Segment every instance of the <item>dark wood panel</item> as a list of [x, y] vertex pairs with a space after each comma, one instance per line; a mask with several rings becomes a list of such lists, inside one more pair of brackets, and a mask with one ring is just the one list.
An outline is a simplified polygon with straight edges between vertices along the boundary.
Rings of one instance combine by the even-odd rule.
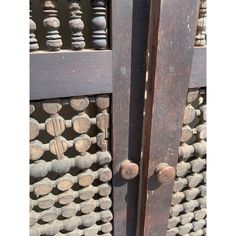
[[165, 236], [169, 216], [169, 212], [173, 187], [173, 181], [163, 184], [158, 181], [156, 173], [156, 169], [159, 164], [163, 162], [175, 167], [178, 159], [178, 149], [180, 140], [183, 117], [183, 109], [185, 105], [190, 76], [193, 52], [194, 39], [198, 15], [199, 1], [191, 0], [175, 0], [171, 1], [165, 0], [158, 1], [152, 0], [151, 5], [148, 53], [149, 51], [149, 84], [147, 94], [144, 141], [143, 160], [143, 174], [141, 187], [143, 194], [140, 204], [141, 208], [141, 216], [143, 220], [140, 224], [140, 235], [151, 236]]
[[190, 78], [189, 88], [193, 88], [206, 87], [206, 47], [195, 47], [194, 50], [192, 65], [191, 73]]
[[[116, 0], [112, 2], [112, 37], [113, 69], [113, 92], [112, 96], [113, 112], [112, 122], [113, 130], [112, 142], [113, 158], [113, 204], [114, 226], [113, 235], [120, 236], [130, 236], [135, 235], [137, 215], [135, 213], [135, 208], [137, 208], [137, 203], [134, 198], [134, 195], [138, 195], [137, 182], [138, 177], [128, 181], [124, 180], [119, 173], [120, 165], [123, 161], [129, 159], [129, 125], [130, 97], [131, 73], [131, 54], [132, 34], [133, 0]], [[130, 188], [133, 188], [133, 192], [130, 192]]]
[[90, 50], [85, 50], [80, 52], [64, 51], [49, 53], [41, 52], [43, 53], [34, 53], [30, 54], [30, 98], [31, 100], [47, 98], [63, 97], [83, 95], [87, 95], [105, 93], [112, 93], [112, 52], [109, 50], [100, 51]]

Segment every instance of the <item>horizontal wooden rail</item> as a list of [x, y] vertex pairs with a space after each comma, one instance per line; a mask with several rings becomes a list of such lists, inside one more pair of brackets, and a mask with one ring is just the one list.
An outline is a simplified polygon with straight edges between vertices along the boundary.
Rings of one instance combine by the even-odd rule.
[[83, 95], [88, 95], [104, 93], [112, 93], [112, 51], [110, 50], [97, 51], [93, 50], [85, 50], [78, 52], [68, 51], [64, 50], [64, 51], [49, 53], [44, 52], [30, 53], [30, 99], [33, 100], [49, 98], [64, 97]]
[[194, 53], [192, 62], [192, 66], [190, 79], [189, 88], [195, 88], [206, 87], [206, 47], [195, 47], [194, 49]]

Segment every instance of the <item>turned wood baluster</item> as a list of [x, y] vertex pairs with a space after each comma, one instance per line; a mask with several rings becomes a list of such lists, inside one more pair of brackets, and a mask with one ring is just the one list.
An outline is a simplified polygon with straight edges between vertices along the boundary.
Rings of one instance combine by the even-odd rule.
[[72, 34], [71, 39], [71, 45], [73, 50], [80, 50], [84, 48], [85, 48], [85, 43], [82, 31], [84, 28], [84, 24], [82, 20], [81, 19], [82, 14], [81, 7], [81, 1], [79, 0], [69, 0], [68, 2], [68, 6], [70, 13], [70, 17], [69, 26], [71, 30]]
[[35, 36], [35, 33], [34, 33], [36, 30], [36, 24], [32, 19], [32, 13], [31, 6], [32, 8], [32, 3], [30, 0], [30, 51], [38, 50], [39, 49], [38, 42]]
[[106, 12], [106, 0], [91, 0], [92, 8], [93, 12], [92, 23], [92, 45], [94, 49], [105, 49], [107, 45], [107, 38], [106, 33], [107, 35], [106, 29], [107, 31]]
[[57, 13], [58, 11], [56, 9], [57, 5], [57, 1], [53, 0], [41, 0], [42, 7], [45, 14], [45, 18], [43, 22], [45, 28], [47, 32], [46, 39], [46, 44], [49, 50], [52, 51], [56, 51], [60, 50], [62, 46], [62, 42], [61, 37], [59, 34], [58, 28], [60, 27], [60, 22], [58, 18], [57, 17]]

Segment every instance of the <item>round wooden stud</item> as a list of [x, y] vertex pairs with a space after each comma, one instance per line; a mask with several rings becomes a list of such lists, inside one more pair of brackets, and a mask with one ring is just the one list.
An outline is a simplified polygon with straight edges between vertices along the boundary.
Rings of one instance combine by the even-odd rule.
[[42, 219], [44, 222], [51, 222], [55, 220], [58, 216], [57, 212], [57, 208], [53, 207], [46, 212], [48, 213], [43, 214]]
[[167, 230], [166, 236], [176, 236], [178, 233], [178, 228], [174, 227], [176, 228], [174, 228]]
[[62, 107], [61, 100], [59, 99], [55, 99], [51, 100], [44, 100], [42, 104], [43, 110], [49, 114], [53, 115], [54, 114], [58, 113], [61, 109]]
[[180, 216], [182, 226], [183, 225], [190, 223], [194, 217], [194, 213], [192, 212], [188, 212], [188, 213], [181, 215]]
[[43, 183], [39, 184], [39, 185], [35, 187], [34, 191], [36, 195], [45, 195], [52, 191], [52, 187], [50, 183]]
[[69, 203], [71, 204], [65, 206], [61, 208], [62, 216], [66, 218], [69, 218], [75, 215], [77, 211], [77, 207], [75, 203], [73, 202]]
[[84, 114], [79, 114], [81, 115], [75, 116], [72, 118], [72, 124], [74, 131], [80, 134], [85, 133], [88, 131], [91, 125], [90, 119], [88, 115]]
[[78, 181], [79, 185], [84, 187], [88, 186], [93, 183], [94, 179], [94, 175], [93, 177], [92, 173], [83, 173], [81, 174], [80, 175]]
[[89, 98], [84, 96], [80, 96], [82, 97], [74, 97], [70, 99], [70, 104], [73, 109], [77, 111], [83, 111], [88, 107], [89, 103]]
[[113, 215], [112, 215], [111, 211], [107, 210], [103, 211], [100, 212], [101, 220], [104, 222], [108, 222], [112, 220], [113, 219]]
[[77, 151], [81, 153], [85, 153], [91, 146], [91, 140], [89, 136], [85, 134], [83, 134], [78, 137], [79, 138], [74, 139], [74, 146]]
[[65, 121], [61, 116], [57, 115], [54, 115], [56, 116], [50, 118], [46, 120], [45, 124], [46, 128], [46, 131], [51, 135], [55, 137], [55, 136], [59, 136], [60, 135], [64, 132], [66, 127], [65, 125]]
[[190, 104], [186, 106], [184, 112], [184, 117], [183, 122], [184, 124], [188, 124], [192, 122], [195, 118], [196, 117], [196, 113], [194, 107], [193, 108], [191, 104]]
[[75, 198], [75, 197], [72, 193], [68, 192], [70, 193], [64, 193], [58, 197], [58, 200], [60, 204], [65, 205], [66, 205], [72, 202]]
[[105, 185], [100, 185], [99, 188], [99, 195], [102, 196], [108, 196], [111, 192], [111, 186], [108, 184], [103, 184]]
[[174, 184], [174, 189], [173, 187], [174, 192], [176, 192], [180, 191], [185, 187], [186, 187], [188, 182], [187, 181], [185, 178], [177, 178]]
[[86, 153], [84, 154], [86, 155], [80, 156], [79, 155], [75, 157], [75, 166], [82, 170], [87, 169], [91, 167], [93, 163], [93, 159], [91, 155], [92, 154]]
[[97, 162], [100, 166], [110, 163], [112, 158], [109, 152], [105, 151], [107, 152], [98, 152], [97, 155]]
[[86, 215], [83, 215], [82, 218], [83, 226], [88, 227], [89, 227], [95, 224], [96, 222], [97, 214], [94, 212], [91, 213]]
[[112, 173], [110, 169], [109, 168], [106, 168], [98, 170], [99, 178], [100, 181], [103, 182], [107, 182], [111, 180], [112, 178]]
[[96, 117], [96, 122], [97, 126], [100, 130], [105, 131], [108, 127], [109, 129], [109, 114], [107, 113], [99, 113]]
[[134, 178], [138, 175], [139, 171], [139, 166], [135, 163], [134, 163], [129, 160], [126, 160], [122, 162], [120, 166], [120, 173], [123, 178], [127, 180], [133, 179]]
[[82, 200], [87, 200], [91, 198], [95, 195], [95, 188], [93, 186], [89, 186], [81, 190], [80, 191], [79, 198]]
[[187, 102], [190, 103], [194, 102], [198, 97], [199, 94], [199, 90], [194, 90], [196, 91], [189, 91], [187, 97]]
[[187, 162], [182, 161], [178, 163], [176, 167], [176, 175], [179, 177], [184, 177], [189, 171], [191, 167], [191, 165]]
[[106, 223], [102, 225], [101, 226], [101, 231], [104, 233], [108, 233], [112, 231], [113, 229], [112, 224], [109, 222]]
[[182, 129], [181, 140], [179, 141], [184, 142], [186, 142], [192, 138], [193, 134], [193, 132], [191, 128], [187, 125], [185, 125]]
[[175, 206], [171, 207], [170, 211], [170, 215], [173, 217], [177, 216], [181, 213], [180, 212], [184, 211], [184, 208], [182, 204], [176, 204], [178, 205], [173, 205]]
[[38, 164], [30, 164], [30, 176], [32, 176], [36, 178], [41, 178], [47, 175], [48, 171], [45, 164], [49, 164], [47, 162], [43, 161], [41, 162], [36, 163]]
[[32, 140], [36, 138], [39, 134], [39, 125], [38, 121], [32, 118], [30, 118], [30, 140]]
[[97, 134], [96, 138], [97, 142], [97, 144], [102, 150], [106, 150], [107, 148], [107, 141], [105, 140], [105, 136], [104, 132], [102, 133]]
[[69, 158], [63, 158], [65, 159], [57, 160], [53, 160], [51, 163], [52, 171], [56, 173], [61, 174], [67, 173], [70, 169], [70, 162]]
[[73, 185], [73, 181], [72, 181], [69, 179], [63, 179], [59, 181], [58, 180], [57, 188], [62, 191], [66, 191], [70, 189], [71, 189], [71, 188]]
[[30, 115], [35, 111], [35, 106], [31, 104], [30, 103], [29, 109]]
[[183, 235], [185, 235], [190, 232], [190, 231], [193, 227], [194, 226], [190, 223], [187, 224], [182, 226], [180, 226], [178, 227], [179, 231], [178, 234]]
[[109, 95], [98, 95], [96, 98], [96, 105], [102, 110], [107, 109], [109, 107], [110, 103]]
[[47, 209], [51, 207], [55, 204], [55, 201], [52, 199], [40, 199], [39, 198], [38, 203], [39, 208], [43, 209]]
[[49, 149], [52, 154], [56, 155], [58, 159], [62, 159], [64, 155], [65, 151], [66, 152], [68, 148], [68, 143], [66, 139], [62, 137], [58, 136], [60, 137], [55, 137], [54, 139], [49, 142]]
[[43, 145], [40, 141], [36, 140], [34, 142], [33, 140], [30, 144], [30, 160], [38, 160], [44, 153]]
[[81, 203], [80, 205], [81, 209], [81, 212], [85, 214], [86, 214], [90, 213], [94, 211], [96, 207], [96, 201], [94, 199], [90, 199], [86, 201]]
[[64, 227], [65, 230], [70, 232], [71, 231], [75, 230], [78, 226], [79, 225], [78, 221], [78, 217], [74, 216], [72, 217], [73, 218], [67, 219], [63, 221]]
[[168, 229], [170, 229], [176, 227], [177, 224], [180, 223], [180, 217], [173, 217], [169, 219], [168, 222]]
[[157, 177], [160, 183], [166, 183], [174, 180], [175, 178], [176, 172], [174, 167], [170, 166], [166, 163], [160, 163], [157, 167], [156, 169]]
[[111, 202], [110, 198], [103, 198], [99, 199], [99, 205], [101, 209], [105, 210], [109, 209], [112, 205], [112, 200]]

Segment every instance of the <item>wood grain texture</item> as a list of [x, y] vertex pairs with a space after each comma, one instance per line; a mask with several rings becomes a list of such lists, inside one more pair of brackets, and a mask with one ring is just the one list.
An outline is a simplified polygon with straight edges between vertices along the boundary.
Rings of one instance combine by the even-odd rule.
[[64, 97], [105, 93], [112, 93], [112, 52], [108, 50], [100, 51], [83, 50], [79, 52], [63, 51], [52, 53], [31, 53], [30, 58], [30, 99], [33, 100], [49, 98]]
[[206, 87], [206, 47], [195, 47], [193, 56], [191, 73], [190, 77], [189, 88], [197, 88]]
[[149, 81], [148, 94], [146, 106], [146, 118], [144, 138], [145, 138], [143, 158], [143, 182], [141, 186], [144, 193], [140, 201], [141, 205], [141, 216], [143, 220], [140, 225], [140, 235], [151, 236], [165, 236], [169, 214], [169, 210], [171, 202], [171, 195], [173, 188], [173, 181], [163, 184], [159, 183], [155, 175], [155, 170], [158, 165], [163, 162], [175, 167], [178, 160], [178, 150], [183, 118], [183, 111], [186, 100], [192, 61], [194, 40], [198, 15], [199, 1], [176, 0], [172, 1], [163, 0], [161, 1], [151, 1], [150, 14], [149, 43], [148, 47], [149, 59], [148, 77]]

